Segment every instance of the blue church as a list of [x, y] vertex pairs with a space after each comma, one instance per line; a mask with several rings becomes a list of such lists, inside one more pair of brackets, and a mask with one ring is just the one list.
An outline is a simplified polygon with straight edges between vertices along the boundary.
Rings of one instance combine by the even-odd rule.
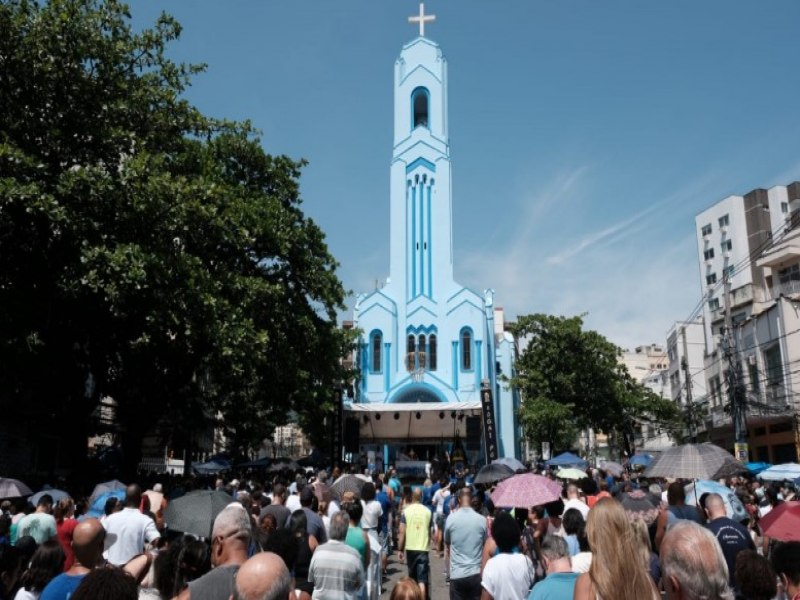
[[358, 296], [354, 310], [354, 324], [361, 332], [356, 359], [361, 373], [351, 402], [344, 404], [345, 415], [359, 426], [359, 449], [363, 455], [387, 465], [428, 461], [458, 452], [459, 439], [466, 464], [478, 466], [497, 457], [520, 456], [520, 429], [517, 416], [519, 395], [504, 382], [502, 375], [511, 376], [515, 353], [515, 339], [504, 329], [502, 309], [496, 308], [492, 289], [479, 293], [459, 284], [454, 278], [452, 177], [448, 128], [447, 63], [438, 44], [424, 36], [425, 23], [434, 19], [420, 6], [420, 16], [408, 19], [419, 24], [421, 35], [404, 46], [394, 66], [394, 143], [390, 171], [390, 274], [381, 288]]

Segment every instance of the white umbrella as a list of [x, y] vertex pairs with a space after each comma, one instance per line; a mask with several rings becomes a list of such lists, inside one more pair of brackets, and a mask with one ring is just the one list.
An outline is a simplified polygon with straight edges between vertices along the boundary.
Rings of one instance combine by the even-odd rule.
[[794, 463], [785, 463], [770, 467], [757, 475], [758, 478], [768, 481], [795, 481], [800, 478], [800, 464]]

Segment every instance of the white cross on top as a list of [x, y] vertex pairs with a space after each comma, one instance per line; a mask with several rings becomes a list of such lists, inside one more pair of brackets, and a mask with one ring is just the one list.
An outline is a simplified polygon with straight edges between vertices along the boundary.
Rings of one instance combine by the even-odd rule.
[[424, 4], [422, 1], [420, 4], [420, 11], [418, 16], [412, 16], [408, 18], [409, 23], [419, 23], [420, 32], [419, 36], [424, 37], [425, 33], [425, 22], [432, 22], [436, 19], [435, 15], [425, 15], [424, 10]]

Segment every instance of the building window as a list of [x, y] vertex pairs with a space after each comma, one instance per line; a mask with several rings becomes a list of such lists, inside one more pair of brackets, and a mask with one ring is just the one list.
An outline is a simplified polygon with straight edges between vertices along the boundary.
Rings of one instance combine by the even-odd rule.
[[778, 386], [782, 384], [783, 380], [780, 346], [776, 344], [764, 352], [764, 359], [766, 371], [767, 386]]
[[382, 369], [382, 335], [380, 331], [376, 331], [371, 334], [371, 341], [370, 370], [373, 373], [380, 373]]
[[430, 334], [428, 341], [428, 369], [431, 371], [436, 371], [437, 365], [437, 336], [434, 334]]
[[724, 227], [729, 225], [729, 215], [726, 214], [719, 218], [718, 222], [720, 227]]
[[711, 406], [715, 407], [721, 404], [721, 382], [719, 376], [713, 376], [709, 381], [709, 387], [708, 385]]
[[705, 225], [704, 225], [701, 230], [701, 235], [704, 236], [710, 235], [712, 231], [712, 227], [710, 223]]
[[781, 202], [781, 212], [784, 214], [788, 213], [788, 209], [789, 207], [788, 202]]
[[735, 272], [735, 266], [733, 265], [729, 265], [723, 269], [723, 278], [732, 278]]
[[472, 370], [472, 332], [468, 329], [463, 329], [461, 333], [461, 370], [468, 371]]
[[719, 309], [719, 299], [715, 298], [713, 298], [708, 301], [708, 306], [710, 311], [715, 311]]
[[712, 273], [708, 275], [707, 274], [706, 279], [707, 285], [711, 285], [716, 283], [717, 279], [716, 273]]
[[412, 335], [408, 335], [407, 340], [407, 370], [410, 371], [414, 370], [416, 367], [416, 338]]
[[759, 393], [760, 389], [760, 383], [758, 370], [757, 366], [755, 362], [755, 357], [754, 355], [747, 358], [751, 361], [749, 364], [749, 375], [751, 390], [757, 394]]
[[705, 260], [709, 260], [714, 258], [714, 248], [710, 248], [704, 251], [704, 258]]
[[423, 87], [417, 87], [412, 93], [413, 125], [413, 129], [420, 126], [425, 127], [429, 127], [429, 93], [427, 89]]
[[419, 368], [426, 368], [426, 335], [420, 335], [418, 341], [417, 360]]
[[731, 251], [732, 249], [732, 240], [729, 239], [722, 242], [721, 245], [722, 252]]
[[778, 271], [778, 278], [780, 284], [787, 284], [793, 281], [800, 281], [800, 264], [795, 264], [791, 266]]

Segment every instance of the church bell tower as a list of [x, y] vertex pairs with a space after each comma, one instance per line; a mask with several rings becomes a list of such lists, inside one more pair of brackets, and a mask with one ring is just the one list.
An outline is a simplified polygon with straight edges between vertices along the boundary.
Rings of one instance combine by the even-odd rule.
[[424, 25], [434, 18], [425, 14], [421, 5], [420, 16], [409, 19], [420, 24], [420, 36], [405, 45], [395, 64], [394, 75], [394, 144], [391, 168], [390, 216], [391, 220], [390, 270], [392, 286], [401, 290], [407, 303], [419, 298], [435, 301], [453, 289], [451, 184], [447, 102], [447, 64], [439, 45], [424, 36]]

